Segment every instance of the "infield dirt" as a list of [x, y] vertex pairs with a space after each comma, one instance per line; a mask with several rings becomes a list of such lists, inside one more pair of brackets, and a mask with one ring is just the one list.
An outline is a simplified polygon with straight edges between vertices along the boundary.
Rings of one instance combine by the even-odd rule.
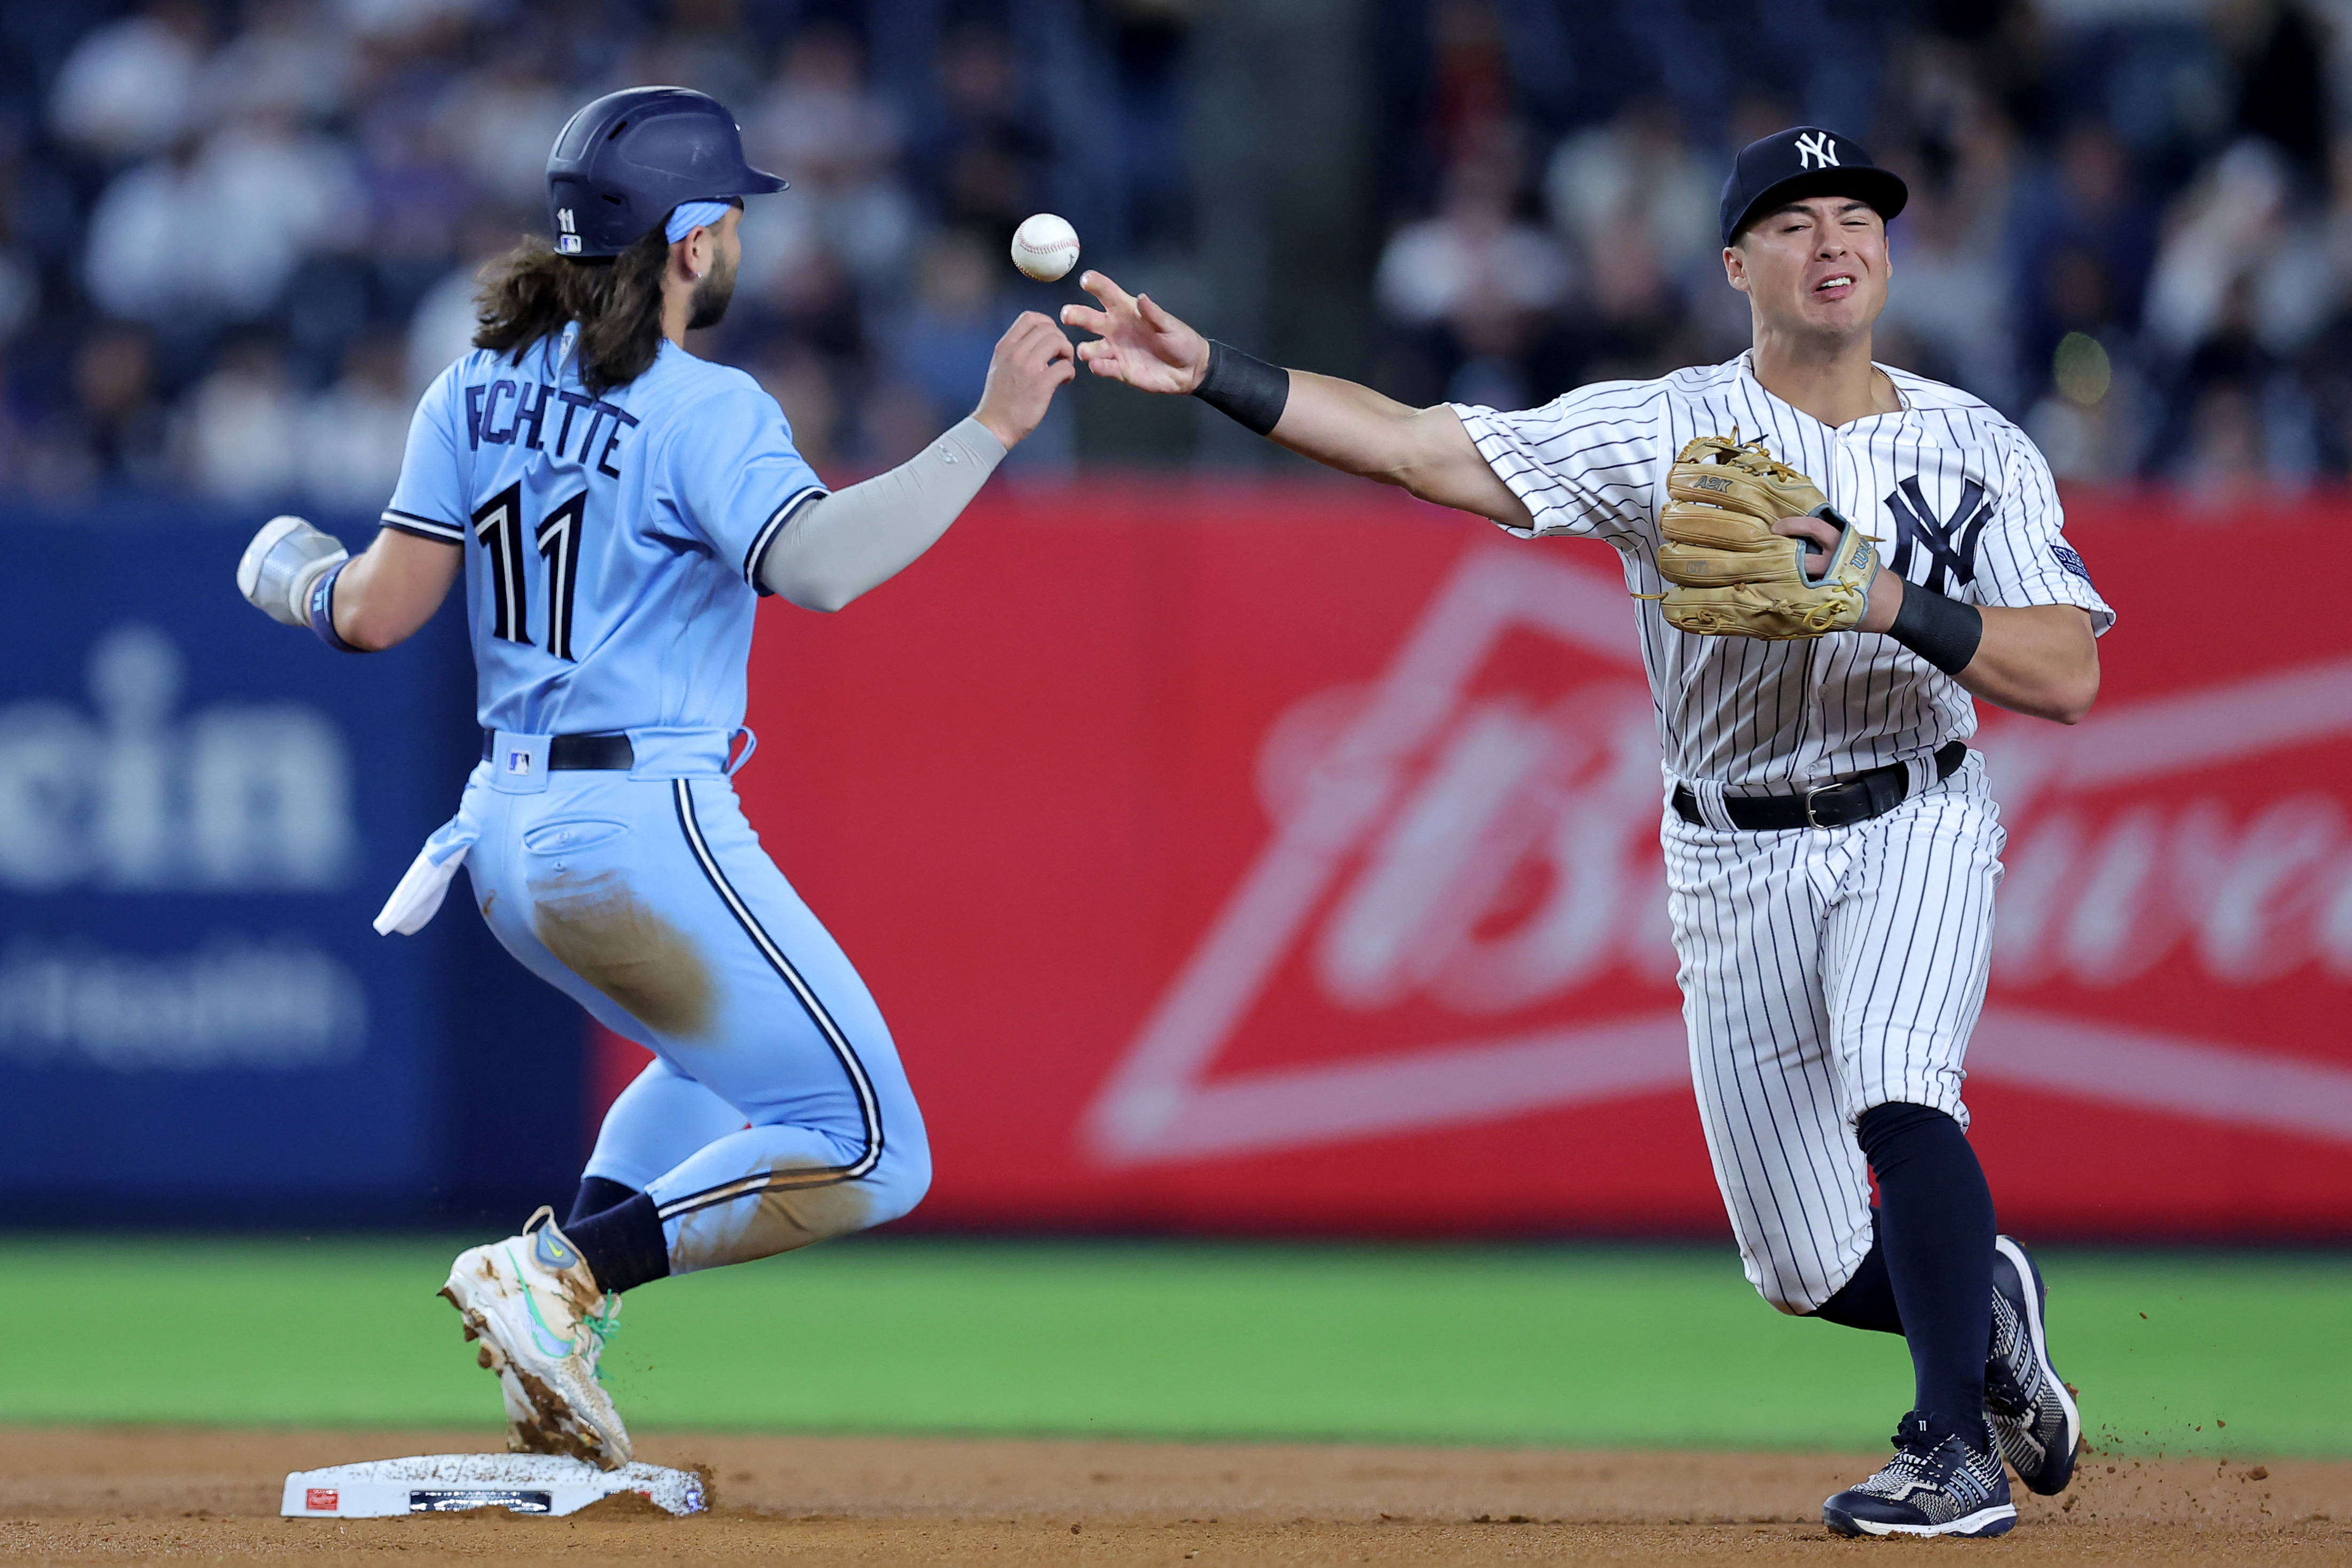
[[790, 1559], [827, 1563], [1288, 1563], [1686, 1559], [1819, 1563], [1929, 1552], [1982, 1552], [2061, 1562], [2341, 1563], [2352, 1558], [2352, 1462], [2131, 1459], [2088, 1456], [2074, 1489], [2056, 1500], [2020, 1496], [2021, 1525], [1995, 1542], [1851, 1542], [1827, 1536], [1819, 1523], [1819, 1500], [1873, 1468], [1875, 1456], [1408, 1448], [1379, 1447], [646, 1434], [639, 1456], [657, 1463], [708, 1466], [716, 1479], [716, 1510], [686, 1521], [611, 1507], [562, 1520], [482, 1514], [352, 1521], [282, 1520], [275, 1514], [286, 1472], [365, 1458], [481, 1449], [483, 1434], [115, 1427], [0, 1430], [0, 1557], [55, 1562], [360, 1558], [587, 1563]]

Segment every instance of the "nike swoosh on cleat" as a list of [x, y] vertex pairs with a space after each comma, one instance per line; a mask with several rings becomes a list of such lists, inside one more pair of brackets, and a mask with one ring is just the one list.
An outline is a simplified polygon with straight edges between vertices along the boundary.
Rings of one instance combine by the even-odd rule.
[[530, 1313], [534, 1338], [541, 1353], [559, 1358], [572, 1354], [573, 1345], [571, 1339], [555, 1336], [544, 1319], [537, 1304], [536, 1292], [527, 1279], [520, 1279], [524, 1301]]

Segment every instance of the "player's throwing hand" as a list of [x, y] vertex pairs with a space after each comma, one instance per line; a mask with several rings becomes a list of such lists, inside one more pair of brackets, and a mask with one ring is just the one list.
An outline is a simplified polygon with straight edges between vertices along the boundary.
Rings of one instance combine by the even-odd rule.
[[1075, 378], [1076, 369], [1069, 341], [1049, 318], [1036, 311], [1023, 311], [995, 346], [975, 416], [1008, 450], [1034, 430], [1049, 407], [1055, 390]]
[[1062, 323], [1097, 334], [1095, 340], [1078, 344], [1077, 356], [1095, 374], [1124, 383], [1143, 391], [1183, 395], [1194, 392], [1209, 365], [1210, 345], [1203, 336], [1144, 296], [1130, 296], [1105, 274], [1090, 269], [1080, 276], [1080, 285], [1101, 303], [1101, 310], [1074, 304], [1062, 307]]

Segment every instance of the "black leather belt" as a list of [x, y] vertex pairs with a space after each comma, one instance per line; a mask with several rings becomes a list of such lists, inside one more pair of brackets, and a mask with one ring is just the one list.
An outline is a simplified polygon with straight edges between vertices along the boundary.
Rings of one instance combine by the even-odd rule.
[[[626, 733], [561, 734], [551, 737], [547, 766], [550, 771], [631, 771], [635, 765], [634, 749]], [[494, 731], [484, 731], [482, 754], [484, 761], [491, 758], [495, 742]]]
[[[1746, 831], [1770, 831], [1848, 826], [1881, 816], [1904, 801], [1908, 792], [1908, 770], [1900, 763], [1874, 769], [1836, 784], [1818, 787], [1801, 795], [1725, 797], [1725, 811], [1735, 826]], [[1934, 752], [1938, 781], [1948, 777], [1965, 761], [1968, 751], [1965, 742], [1954, 740]], [[1692, 825], [1706, 826], [1695, 795], [1687, 786], [1676, 785], [1671, 799], [1676, 813]]]

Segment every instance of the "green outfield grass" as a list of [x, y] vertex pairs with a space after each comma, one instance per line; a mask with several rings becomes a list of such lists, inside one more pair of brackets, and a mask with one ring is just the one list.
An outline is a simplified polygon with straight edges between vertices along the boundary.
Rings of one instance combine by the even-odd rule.
[[[1727, 1247], [1396, 1247], [1156, 1244], [1025, 1244], [870, 1239], [656, 1285], [633, 1294], [606, 1366], [625, 1414], [637, 1427], [1335, 1439], [1508, 1445], [1876, 1448], [1908, 1401], [1909, 1364], [1897, 1340], [1780, 1317], [1749, 1292]], [[70, 1239], [0, 1241], [0, 1421], [496, 1426], [496, 1393], [436, 1291], [457, 1242], [431, 1240], [205, 1241]], [[2141, 1452], [2352, 1456], [2352, 1256], [2050, 1252], [2053, 1342], [2099, 1446]]]

